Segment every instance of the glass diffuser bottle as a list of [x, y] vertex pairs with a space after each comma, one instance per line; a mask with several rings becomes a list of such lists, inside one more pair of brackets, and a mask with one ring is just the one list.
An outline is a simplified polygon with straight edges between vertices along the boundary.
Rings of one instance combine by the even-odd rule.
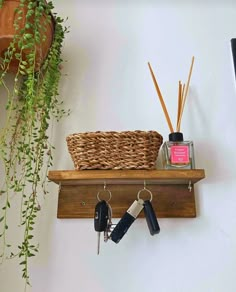
[[167, 141], [163, 144], [162, 149], [162, 160], [163, 168], [168, 169], [191, 169], [195, 168], [194, 151], [193, 146], [193, 142], [191, 141], [184, 141], [182, 132], [174, 132], [170, 134], [169, 135], [169, 141]]

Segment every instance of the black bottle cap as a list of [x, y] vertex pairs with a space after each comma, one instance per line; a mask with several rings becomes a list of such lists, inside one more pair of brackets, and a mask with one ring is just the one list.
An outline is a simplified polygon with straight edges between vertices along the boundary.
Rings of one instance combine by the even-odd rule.
[[184, 135], [180, 132], [172, 132], [174, 133], [170, 133], [169, 136], [169, 141], [176, 142], [180, 142], [184, 141], [183, 136]]

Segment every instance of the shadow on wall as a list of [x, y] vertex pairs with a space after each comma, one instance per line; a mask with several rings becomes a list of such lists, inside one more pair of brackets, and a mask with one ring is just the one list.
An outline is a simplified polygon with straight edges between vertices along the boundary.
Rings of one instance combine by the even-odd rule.
[[[205, 106], [202, 102], [201, 98], [199, 98], [200, 95], [195, 87], [192, 87], [189, 93], [191, 96], [188, 101], [188, 105], [186, 107], [186, 111], [183, 124], [184, 132], [186, 135], [185, 139], [187, 140], [191, 138], [192, 132], [199, 139], [194, 142], [194, 149], [196, 165], [196, 168], [202, 169], [201, 168], [205, 169], [206, 175], [206, 182], [211, 184], [222, 180], [222, 167], [225, 168], [222, 164], [222, 153], [220, 153], [219, 149], [225, 149], [222, 151], [228, 151], [224, 148], [227, 147], [224, 141], [219, 141], [219, 133], [214, 131], [214, 120], [210, 121], [208, 117], [204, 108]], [[225, 169], [225, 175], [223, 179], [232, 181], [233, 177], [233, 174], [229, 172], [227, 176], [227, 169]], [[221, 144], [217, 148], [216, 144]]]
[[[1, 129], [5, 127], [7, 115], [6, 107], [7, 103], [7, 93], [6, 89], [2, 86], [0, 86], [0, 135], [1, 133]], [[10, 91], [12, 90], [11, 83], [13, 86], [13, 80], [14, 76], [10, 74], [9, 73], [6, 77], [6, 82], [8, 87]], [[0, 170], [2, 170], [2, 166], [3, 167], [1, 159], [0, 160]]]
[[232, 53], [234, 68], [235, 76], [236, 78], [236, 38], [232, 38], [231, 41], [231, 45]]
[[[7, 96], [7, 92], [4, 86], [0, 86], [0, 127], [1, 129], [4, 125], [6, 120], [6, 114]], [[9, 88], [10, 92], [12, 90], [11, 83], [13, 87], [13, 78], [14, 78], [13, 74], [8, 74], [6, 77], [6, 83]]]

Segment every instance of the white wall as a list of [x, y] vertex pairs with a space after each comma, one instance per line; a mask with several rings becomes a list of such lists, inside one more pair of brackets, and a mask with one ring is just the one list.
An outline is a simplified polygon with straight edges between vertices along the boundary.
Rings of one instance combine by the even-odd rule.
[[[56, 0], [55, 4], [59, 14], [69, 17], [70, 33], [67, 37], [63, 55], [67, 61], [64, 65], [65, 75], [61, 83], [61, 92], [66, 107], [72, 109], [71, 116], [54, 126], [53, 139], [57, 147], [53, 169], [74, 169], [66, 147], [65, 138], [69, 133], [100, 130], [157, 130], [167, 139], [168, 128], [159, 102], [156, 95], [147, 65], [148, 60], [152, 64], [173, 120], [175, 121], [178, 80], [186, 81], [192, 55], [196, 58], [192, 77], [190, 90], [183, 119], [182, 128], [186, 138], [194, 141], [197, 168], [205, 168], [207, 178], [196, 185], [196, 197], [199, 216], [195, 219], [160, 219], [161, 233], [154, 237], [149, 236], [145, 220], [139, 219], [118, 245], [111, 242], [102, 245], [100, 257], [96, 255], [96, 235], [93, 229], [93, 219], [62, 220], [56, 219], [57, 203], [57, 187], [54, 183], [49, 186], [51, 192], [45, 201], [39, 224], [37, 237], [40, 243], [40, 253], [31, 266], [32, 292], [142, 292], [235, 292], [236, 247], [236, 167], [235, 149], [236, 137], [236, 91], [230, 44], [230, 39], [236, 36], [236, 4], [231, 1], [165, 1], [161, 0], [123, 1], [96, 1]], [[0, 269], [0, 292], [23, 292], [23, 285], [16, 262], [7, 262]]]

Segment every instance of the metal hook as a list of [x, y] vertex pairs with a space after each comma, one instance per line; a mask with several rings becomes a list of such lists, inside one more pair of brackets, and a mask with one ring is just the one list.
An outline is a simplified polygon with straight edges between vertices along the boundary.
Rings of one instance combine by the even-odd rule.
[[101, 201], [100, 197], [100, 193], [105, 191], [106, 192], [110, 195], [109, 196], [107, 200], [104, 200], [108, 203], [111, 199], [112, 195], [110, 190], [108, 189], [107, 188], [106, 183], [104, 180], [104, 185], [103, 190], [98, 191], [97, 196], [97, 200], [100, 201]]
[[146, 180], [144, 180], [144, 190], [146, 190]]
[[144, 185], [143, 189], [140, 190], [137, 195], [138, 201], [140, 198], [140, 193], [144, 191], [148, 192], [150, 194], [150, 198], [149, 201], [152, 201], [153, 197], [153, 196], [152, 192], [148, 189], [146, 187], [146, 182], [144, 179]]
[[189, 192], [193, 191], [192, 190], [192, 183], [193, 182], [189, 181], [188, 188]]

